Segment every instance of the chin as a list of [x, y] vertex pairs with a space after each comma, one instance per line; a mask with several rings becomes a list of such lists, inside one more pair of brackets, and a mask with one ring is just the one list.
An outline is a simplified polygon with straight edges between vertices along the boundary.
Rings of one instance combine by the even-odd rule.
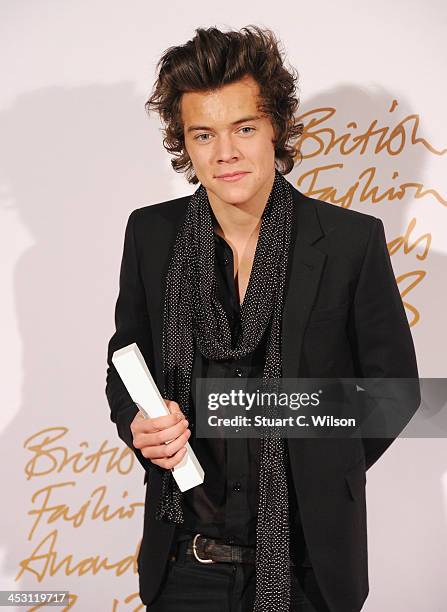
[[254, 194], [253, 190], [250, 190], [246, 188], [237, 187], [236, 184], [232, 186], [228, 186], [224, 189], [220, 189], [218, 193], [219, 198], [229, 203], [233, 203], [235, 204], [249, 200]]

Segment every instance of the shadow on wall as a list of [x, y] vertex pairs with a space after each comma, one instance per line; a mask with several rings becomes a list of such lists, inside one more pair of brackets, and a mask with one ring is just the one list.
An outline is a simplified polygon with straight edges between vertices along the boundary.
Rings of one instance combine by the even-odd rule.
[[[105, 393], [107, 343], [114, 330], [114, 308], [118, 292], [119, 272], [126, 220], [133, 209], [173, 197], [175, 175], [164, 152], [157, 118], [149, 120], [144, 110], [144, 97], [137, 95], [131, 82], [111, 86], [91, 86], [71, 89], [51, 88], [25, 94], [0, 115], [2, 142], [0, 146], [0, 170], [3, 194], [16, 210], [19, 220], [31, 234], [33, 245], [20, 255], [14, 273], [14, 301], [22, 358], [15, 368], [23, 372], [20, 403], [7, 427], [2, 431], [0, 443], [4, 457], [0, 469], [4, 484], [1, 544], [3, 552], [2, 574], [12, 580], [19, 574], [20, 564], [54, 528], [60, 530], [53, 561], [56, 566], [66, 555], [73, 554], [72, 566], [89, 555], [109, 556], [110, 562], [134, 552], [142, 530], [143, 513], [140, 507], [134, 519], [104, 524], [101, 518], [77, 528], [59, 518], [49, 525], [50, 512], [43, 515], [31, 541], [26, 540], [36, 518], [27, 512], [43, 504], [43, 493], [32, 503], [32, 494], [48, 484], [76, 482], [50, 494], [49, 505], [67, 503], [71, 515], [92, 497], [91, 507], [99, 498], [91, 494], [99, 484], [109, 486], [104, 504], [111, 502], [110, 513], [117, 507], [144, 499], [143, 476], [139, 463], [132, 471], [136, 479], [105, 471], [111, 453], [103, 457], [97, 470], [75, 475], [69, 465], [59, 474], [56, 469], [64, 457], [64, 446], [71, 454], [95, 452], [106, 439], [110, 448], [126, 449], [110, 419]], [[25, 467], [34, 454], [23, 446], [26, 439], [50, 427], [69, 428], [66, 436], [46, 446], [62, 448], [53, 454], [58, 464], [40, 459], [39, 470], [52, 470], [48, 476], [26, 480]], [[50, 580], [48, 568], [41, 584], [30, 571], [24, 573], [13, 588], [40, 589], [55, 585], [77, 591], [76, 573], [69, 577], [63, 567]], [[82, 588], [111, 599], [110, 579], [117, 581], [115, 571], [101, 571], [93, 578], [82, 577]], [[129, 570], [119, 583], [121, 588], [137, 589], [137, 577]], [[34, 563], [34, 570], [41, 572], [47, 559]], [[47, 554], [50, 546], [46, 542], [39, 554]], [[185, 193], [191, 188], [185, 183]]]

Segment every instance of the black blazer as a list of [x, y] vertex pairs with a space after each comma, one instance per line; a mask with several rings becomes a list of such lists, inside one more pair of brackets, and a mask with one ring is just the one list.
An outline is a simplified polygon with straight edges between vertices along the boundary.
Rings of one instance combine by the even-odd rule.
[[[294, 200], [293, 228], [282, 327], [283, 377], [372, 377], [418, 378], [418, 370], [412, 337], [388, 253], [382, 221], [372, 216], [307, 197], [292, 185]], [[163, 469], [153, 464], [133, 447], [130, 426], [137, 410], [111, 362], [113, 351], [133, 342], [138, 344], [157, 383], [161, 389], [162, 363], [161, 346], [162, 320], [165, 280], [175, 237], [186, 212], [189, 196], [136, 209], [130, 214], [126, 228], [120, 275], [120, 286], [115, 313], [116, 330], [108, 344], [106, 395], [119, 436], [134, 452], [145, 469], [146, 494], [143, 535], [138, 556], [140, 598], [145, 605], [150, 605], [157, 595], [163, 576], [174, 531], [173, 525], [155, 520], [154, 514], [159, 499]], [[322, 592], [332, 612], [359, 612], [368, 594], [367, 532], [365, 491], [366, 472], [392, 442], [392, 438], [313, 439], [289, 438], [288, 445], [292, 475], [309, 556]], [[419, 391], [411, 401], [410, 413], [415, 412], [420, 403]]]

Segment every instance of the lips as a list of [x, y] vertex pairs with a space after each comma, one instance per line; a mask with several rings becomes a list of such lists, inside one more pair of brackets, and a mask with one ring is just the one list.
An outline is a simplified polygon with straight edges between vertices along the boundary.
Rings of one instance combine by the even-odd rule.
[[228, 182], [233, 182], [239, 180], [248, 174], [248, 172], [241, 172], [243, 171], [239, 172], [218, 176], [215, 178]]

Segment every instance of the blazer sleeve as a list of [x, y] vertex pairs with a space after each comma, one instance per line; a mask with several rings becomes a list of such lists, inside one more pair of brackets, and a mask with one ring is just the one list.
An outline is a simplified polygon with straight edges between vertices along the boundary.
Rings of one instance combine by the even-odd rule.
[[[365, 388], [364, 398], [373, 406], [377, 399], [381, 408], [402, 409], [405, 417], [400, 417], [401, 431], [419, 407], [421, 398], [416, 356], [410, 328], [394, 274], [386, 241], [383, 223], [378, 217], [373, 220], [353, 300], [353, 310], [348, 328], [351, 344], [354, 354], [356, 374], [363, 379], [374, 378], [378, 379], [399, 378], [411, 379], [409, 386], [390, 383], [387, 387], [387, 397], [374, 396], [378, 389], [372, 383], [369, 389], [368, 384], [360, 386]], [[396, 438], [364, 437], [362, 441], [365, 453], [366, 469], [370, 468]], [[404, 399], [399, 395], [401, 388], [407, 389]], [[396, 397], [389, 397], [389, 389], [395, 389]]]
[[150, 322], [146, 306], [145, 293], [138, 262], [135, 234], [135, 224], [138, 212], [138, 208], [130, 214], [126, 225], [122, 258], [119, 279], [119, 292], [115, 308], [115, 331], [108, 344], [106, 382], [105, 392], [110, 409], [110, 417], [117, 427], [118, 435], [134, 453], [142, 466], [147, 470], [156, 466], [148, 459], [143, 456], [140, 449], [136, 449], [133, 445], [133, 437], [129, 426], [139, 410], [134, 403], [111, 360], [115, 351], [133, 342], [137, 343], [149, 367], [152, 359], [150, 350], [152, 339]]

